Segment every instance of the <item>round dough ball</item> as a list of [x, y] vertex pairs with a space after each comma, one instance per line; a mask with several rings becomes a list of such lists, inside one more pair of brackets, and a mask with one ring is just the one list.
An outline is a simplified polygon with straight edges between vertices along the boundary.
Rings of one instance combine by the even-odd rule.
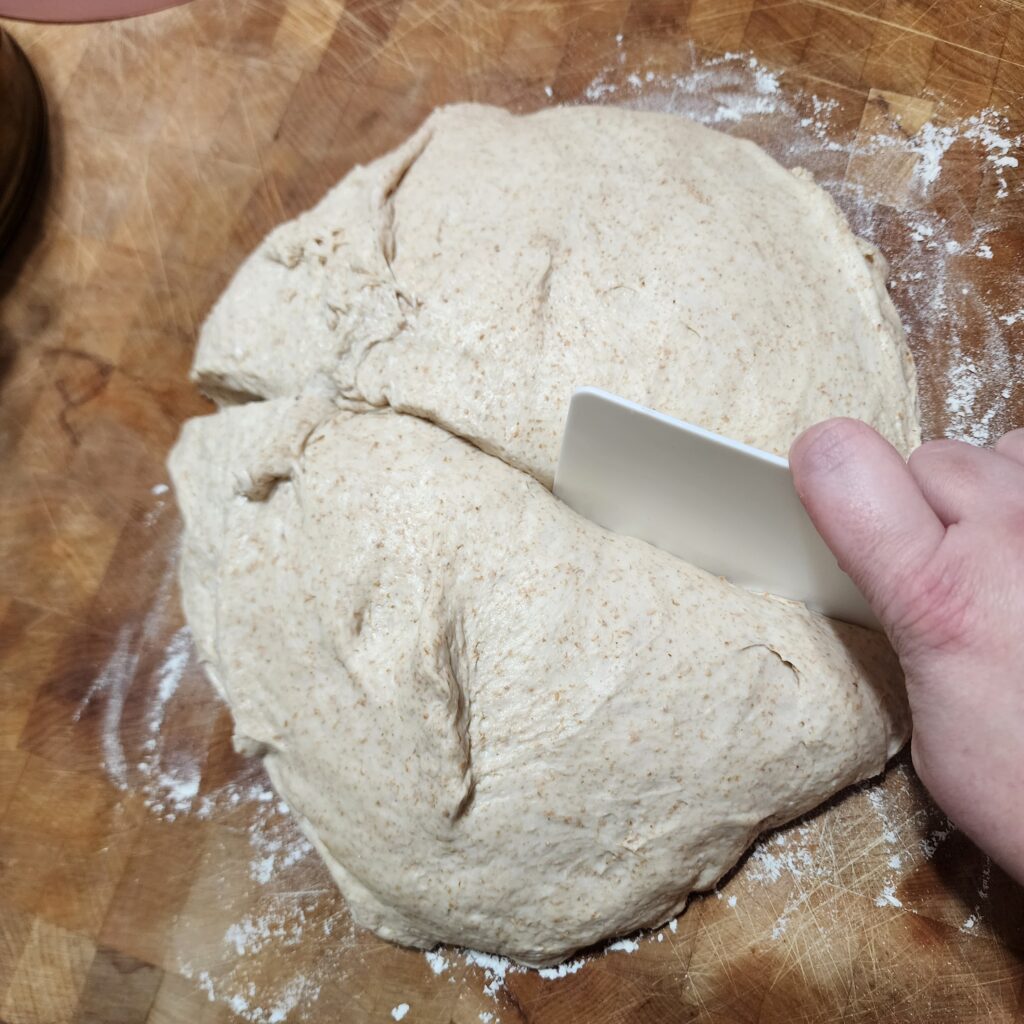
[[759, 831], [802, 814], [843, 786], [876, 773], [905, 740], [909, 724], [898, 665], [883, 637], [812, 614], [795, 603], [748, 593], [637, 540], [613, 535], [573, 513], [548, 491], [571, 390], [593, 384], [778, 452], [809, 423], [837, 412], [867, 418], [905, 452], [919, 440], [912, 363], [885, 287], [883, 258], [852, 235], [832, 203], [805, 175], [785, 171], [758, 149], [675, 117], [602, 108], [556, 109], [521, 118], [484, 106], [441, 109], [399, 150], [349, 175], [312, 211], [275, 231], [244, 265], [204, 326], [194, 372], [226, 408], [186, 424], [170, 464], [186, 527], [181, 573], [186, 610], [207, 672], [234, 712], [239, 747], [263, 756], [271, 778], [328, 864], [357, 920], [390, 939], [423, 947], [450, 941], [546, 965], [606, 936], [665, 921], [728, 870]]

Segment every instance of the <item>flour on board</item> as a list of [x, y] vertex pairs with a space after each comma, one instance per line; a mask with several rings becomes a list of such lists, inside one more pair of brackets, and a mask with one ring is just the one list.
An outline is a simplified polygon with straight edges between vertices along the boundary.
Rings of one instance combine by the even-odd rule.
[[538, 970], [539, 976], [546, 980], [556, 980], [578, 972], [589, 961], [585, 956], [571, 960], [565, 961], [557, 966], [552, 968], [542, 968]]
[[606, 953], [617, 952], [634, 953], [640, 948], [639, 944], [636, 940], [629, 938], [623, 938], [610, 943], [606, 948]]
[[[221, 785], [202, 788], [205, 740], [174, 727], [173, 714], [183, 708], [182, 689], [187, 677], [198, 678], [190, 630], [174, 625], [180, 620], [175, 593], [177, 546], [172, 544], [154, 598], [140, 619], [125, 623], [116, 636], [112, 651], [71, 717], [79, 723], [94, 704], [99, 709], [100, 743], [105, 771], [116, 787], [139, 798], [149, 812], [170, 826], [185, 815], [202, 820], [238, 812], [248, 821], [246, 837], [250, 851], [247, 882], [250, 907], [252, 882], [269, 890], [272, 880], [310, 855], [313, 851], [258, 767]], [[353, 945], [354, 933], [346, 915], [344, 932], [334, 930], [331, 916], [323, 924], [335, 933], [311, 976], [299, 973], [283, 976], [258, 991], [232, 961], [243, 964], [261, 951], [276, 956], [300, 944], [310, 919], [324, 917], [317, 905], [320, 895], [338, 898], [326, 884], [322, 891], [288, 893], [283, 900], [271, 891], [255, 900], [260, 911], [242, 914], [224, 930], [220, 952], [204, 970], [183, 959], [177, 966], [182, 975], [193, 979], [208, 997], [228, 1004], [237, 1015], [253, 1024], [277, 1024], [314, 1003], [319, 993], [322, 979], [338, 973], [343, 951]], [[144, 711], [141, 720], [124, 721], [129, 693], [132, 708]]]
[[483, 990], [485, 995], [494, 997], [500, 989], [504, 987], [505, 979], [510, 970], [514, 971], [523, 969], [505, 957], [469, 950], [465, 950], [464, 954], [465, 962], [470, 965], [477, 966], [483, 970], [486, 983]]
[[428, 964], [435, 975], [439, 975], [445, 972], [448, 968], [449, 964], [444, 954], [438, 951], [429, 951], [424, 954]]
[[303, 979], [293, 979], [286, 984], [278, 995], [268, 1001], [259, 998], [255, 984], [249, 982], [244, 989], [226, 996], [218, 987], [216, 979], [206, 970], [193, 971], [189, 963], [179, 967], [184, 977], [193, 979], [211, 1002], [218, 1001], [227, 1004], [237, 1016], [254, 1024], [283, 1024], [295, 1009], [313, 1003], [320, 990], [310, 990]]
[[972, 911], [960, 927], [961, 932], [972, 933], [985, 919], [985, 910], [990, 898], [990, 891], [992, 867], [992, 860], [986, 856], [982, 872], [981, 879], [976, 892], [977, 899], [974, 903]]

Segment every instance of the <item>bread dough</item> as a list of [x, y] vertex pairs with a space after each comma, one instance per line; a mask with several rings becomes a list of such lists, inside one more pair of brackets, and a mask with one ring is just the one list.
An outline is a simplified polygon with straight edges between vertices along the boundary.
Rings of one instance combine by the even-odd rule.
[[603, 937], [666, 921], [729, 869], [760, 830], [803, 813], [843, 786], [877, 772], [905, 740], [909, 723], [897, 662], [880, 636], [818, 616], [791, 602], [750, 594], [639, 541], [610, 534], [573, 513], [548, 491], [571, 389], [591, 383], [777, 452], [808, 424], [836, 412], [866, 418], [906, 453], [919, 439], [912, 363], [884, 284], [885, 260], [851, 233], [829, 198], [804, 174], [784, 170], [757, 148], [674, 116], [581, 107], [516, 117], [490, 107], [442, 108], [399, 150], [347, 176], [315, 209], [273, 232], [243, 266], [203, 327], [194, 373], [224, 408], [185, 425], [170, 465], [186, 528], [181, 574], [186, 609], [207, 673], [233, 709], [238, 745], [263, 756], [272, 780], [327, 863], [358, 921], [386, 937], [420, 947], [448, 941], [547, 965]]
[[905, 454], [920, 441], [914, 371], [897, 314], [885, 290], [886, 261], [874, 247], [856, 238], [830, 198], [804, 171], [786, 171], [758, 147], [674, 116], [602, 107], [556, 108], [523, 118], [491, 107], [464, 105], [440, 109], [399, 149], [368, 167], [354, 169], [316, 208], [273, 232], [247, 262], [204, 326], [194, 372], [207, 392], [269, 397], [296, 394], [313, 375], [326, 374], [344, 396], [427, 418], [551, 484], [571, 390], [584, 382], [781, 455], [801, 428], [834, 414], [859, 417], [874, 425]]

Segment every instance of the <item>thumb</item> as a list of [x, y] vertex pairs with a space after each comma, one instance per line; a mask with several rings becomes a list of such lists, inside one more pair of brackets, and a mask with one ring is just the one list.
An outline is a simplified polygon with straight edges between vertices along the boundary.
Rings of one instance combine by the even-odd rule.
[[796, 490], [816, 527], [842, 567], [862, 591], [885, 626], [897, 626], [911, 599], [908, 589], [934, 555], [944, 536], [944, 527], [918, 487], [904, 460], [886, 440], [864, 423], [850, 419], [832, 419], [812, 427], [797, 438], [790, 451], [790, 464]]

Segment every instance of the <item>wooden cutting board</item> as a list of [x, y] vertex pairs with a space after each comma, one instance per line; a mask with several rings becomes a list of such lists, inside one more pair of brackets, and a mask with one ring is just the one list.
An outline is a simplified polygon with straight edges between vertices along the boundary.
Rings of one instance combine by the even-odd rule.
[[818, 813], [763, 840], [717, 892], [696, 898], [673, 926], [595, 952], [553, 978], [448, 949], [428, 958], [354, 929], [328, 877], [275, 800], [259, 767], [231, 752], [229, 715], [200, 676], [180, 614], [173, 568], [180, 530], [163, 463], [183, 419], [209, 409], [186, 380], [198, 324], [240, 261], [270, 227], [308, 206], [353, 165], [400, 142], [437, 103], [472, 98], [524, 110], [581, 99], [677, 110], [764, 143], [783, 163], [807, 165], [893, 261], [893, 290], [918, 360], [927, 432], [985, 439], [1022, 422], [1024, 191], [1018, 134], [1024, 130], [1024, 9], [1017, 0], [680, 0], [670, 3], [412, 0], [196, 0], [189, 6], [130, 22], [66, 28], [6, 23], [35, 64], [50, 100], [52, 158], [41, 203], [0, 272], [0, 447], [0, 1019], [6, 1024], [249, 1021], [568, 1022], [998, 1022], [1024, 1019], [1024, 896], [929, 804], [904, 756], [881, 779], [840, 795]]

